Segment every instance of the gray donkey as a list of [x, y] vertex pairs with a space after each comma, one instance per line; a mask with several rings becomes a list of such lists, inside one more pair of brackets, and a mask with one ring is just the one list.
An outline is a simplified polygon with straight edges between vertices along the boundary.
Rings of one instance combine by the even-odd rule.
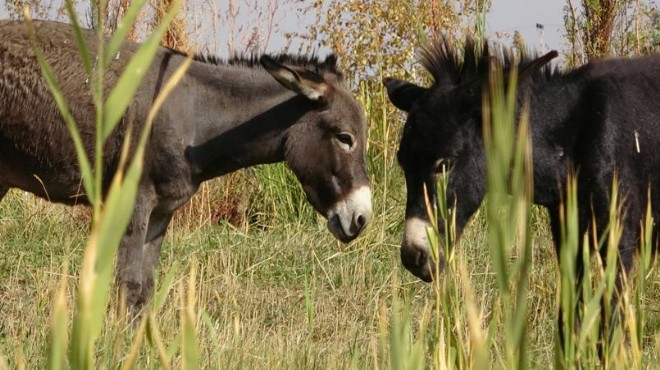
[[[300, 56], [282, 55], [272, 58], [264, 55], [260, 58], [237, 58], [227, 61], [197, 55], [183, 78], [165, 102], [154, 123], [144, 160], [144, 168], [132, 217], [118, 251], [117, 281], [126, 291], [128, 307], [137, 310], [152, 296], [154, 271], [158, 264], [161, 245], [174, 211], [186, 203], [204, 181], [253, 165], [284, 161], [297, 177], [313, 207], [326, 218], [328, 228], [337, 239], [347, 243], [357, 237], [372, 216], [371, 195], [365, 161], [365, 119], [362, 109], [347, 87], [332, 55], [321, 61]], [[81, 175], [72, 141], [46, 84], [29, 42], [25, 25], [17, 21], [0, 21], [0, 199], [12, 188], [19, 188], [51, 201], [71, 205], [89, 202], [81, 188]], [[39, 47], [43, 50], [76, 121], [88, 154], [94, 154], [95, 111], [86, 74], [76, 47], [72, 28], [67, 24], [43, 21], [33, 21]], [[141, 130], [148, 111], [162, 85], [185, 59], [185, 54], [161, 47], [122, 120], [106, 142], [103, 155], [104, 191], [118, 167], [121, 144], [132, 129], [134, 139]], [[105, 73], [105, 85], [112, 87], [139, 45], [126, 42]], [[84, 35], [92, 53], [96, 55], [96, 36], [87, 30]]]

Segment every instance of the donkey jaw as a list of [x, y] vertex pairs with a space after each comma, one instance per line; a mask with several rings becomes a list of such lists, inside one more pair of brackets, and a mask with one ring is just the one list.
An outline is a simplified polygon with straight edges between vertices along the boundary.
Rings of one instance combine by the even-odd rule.
[[432, 231], [432, 226], [429, 221], [416, 217], [410, 217], [406, 219], [403, 241], [401, 247], [401, 257], [402, 263], [407, 270], [420, 279], [426, 282], [433, 282], [434, 275], [438, 269], [443, 267], [444, 263], [444, 257], [439, 250], [439, 259], [437, 268], [430, 252], [430, 244], [428, 238], [428, 233]]
[[326, 216], [328, 229], [336, 238], [344, 243], [347, 243], [353, 240], [360, 234], [371, 218], [372, 214], [371, 192], [369, 186], [365, 185], [352, 191], [344, 198], [339, 201], [328, 211]]

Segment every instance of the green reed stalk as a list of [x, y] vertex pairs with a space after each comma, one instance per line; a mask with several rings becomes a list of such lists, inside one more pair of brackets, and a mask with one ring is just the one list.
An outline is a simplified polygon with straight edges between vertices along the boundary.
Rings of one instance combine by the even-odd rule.
[[523, 108], [520, 123], [516, 126], [516, 106], [517, 86], [516, 70], [510, 72], [506, 86], [502, 71], [491, 64], [488, 95], [483, 99], [484, 139], [487, 162], [487, 180], [488, 188], [486, 196], [489, 243], [491, 258], [495, 270], [499, 296], [495, 309], [499, 309], [504, 329], [504, 350], [503, 367], [510, 369], [525, 369], [529, 367], [527, 343], [527, 296], [532, 254], [532, 243], [530, 223], [533, 186], [532, 175], [531, 145], [529, 141], [528, 129], [527, 110]]
[[[401, 303], [397, 292], [395, 291], [393, 295], [392, 304], [391, 326], [389, 329], [389, 348], [390, 348], [388, 368], [393, 369], [409, 370], [424, 369], [423, 333], [416, 341], [412, 337], [412, 321], [409, 303]], [[423, 318], [420, 322], [424, 323]]]
[[[580, 258], [584, 258], [583, 263], [589, 264], [589, 254], [579, 256], [579, 241], [580, 237], [577, 207], [577, 183], [574, 175], [568, 175], [565, 203], [561, 207], [560, 214], [562, 243], [559, 252], [559, 304], [563, 313], [560, 323], [561, 329], [559, 333], [563, 334], [556, 343], [555, 367], [564, 369], [576, 362], [577, 351], [574, 327], [576, 320], [575, 313], [578, 303], [579, 292], [576, 292], [577, 270], [576, 261]], [[590, 271], [585, 266], [585, 283]], [[583, 286], [583, 290], [589, 290], [592, 288]]]
[[637, 288], [634, 295], [634, 313], [631, 318], [636, 318], [635, 334], [633, 343], [634, 355], [634, 359], [639, 360], [637, 368], [642, 368], [641, 360], [642, 356], [642, 348], [644, 337], [647, 314], [643, 299], [647, 289], [647, 282], [651, 275], [652, 269], [654, 243], [653, 238], [653, 230], [654, 220], [652, 216], [651, 201], [651, 190], [649, 188], [647, 198], [647, 208], [644, 221], [642, 225], [641, 234], [642, 237], [640, 245], [639, 262], [637, 274]]
[[[588, 234], [583, 236], [579, 233], [577, 179], [573, 172], [568, 176], [565, 200], [561, 207], [560, 218], [562, 239], [559, 251], [559, 270], [560, 286], [559, 305], [563, 313], [559, 324], [561, 328], [555, 348], [555, 367], [559, 369], [604, 368], [641, 368], [641, 343], [644, 315], [639, 294], [643, 294], [645, 288], [646, 270], [649, 266], [650, 256], [647, 248], [651, 235], [650, 228], [652, 224], [651, 212], [647, 210], [646, 218], [641, 225], [642, 237], [639, 273], [639, 289], [634, 298], [635, 304], [631, 302], [627, 277], [623, 277], [619, 292], [615, 284], [619, 268], [618, 251], [623, 229], [622, 218], [623, 214], [616, 175], [613, 180], [610, 199], [609, 220], [605, 230], [597, 230], [594, 220]], [[598, 253], [593, 264], [590, 250], [604, 251], [605, 262]], [[581, 258], [581, 282], [577, 264], [577, 260]], [[617, 307], [611, 304], [616, 301]]]
[[[446, 194], [449, 178], [449, 168], [443, 166], [438, 181], [437, 194], [437, 204], [433, 204], [429, 198], [426, 189], [424, 189], [427, 214], [433, 227], [427, 231], [432, 258], [435, 262], [436, 271], [433, 286], [435, 297], [435, 313], [437, 317], [434, 324], [434, 338], [437, 348], [433, 359], [435, 367], [454, 367], [460, 369], [466, 368], [470, 353], [464, 345], [467, 341], [462, 330], [465, 326], [466, 320], [465, 312], [462, 308], [461, 285], [461, 279], [454, 256], [455, 234], [455, 221], [454, 213], [451, 213]], [[440, 233], [438, 227], [439, 221], [443, 223], [445, 233]]]
[[196, 286], [197, 282], [196, 277], [196, 269], [194, 263], [190, 269], [190, 275], [187, 284], [186, 294], [182, 293], [181, 297], [183, 309], [181, 311], [181, 331], [182, 335], [181, 344], [181, 348], [183, 364], [183, 369], [199, 369], [200, 358], [198, 344], [198, 336], [196, 327], [197, 317], [195, 308], [197, 303], [196, 294], [197, 291]]
[[[106, 99], [103, 78], [105, 67], [114, 57], [127, 34], [125, 30], [130, 28], [145, 1], [133, 2], [127, 12], [127, 18], [120, 31], [110, 38], [109, 48], [105, 48], [105, 39], [100, 30], [104, 27], [99, 27], [97, 53], [93, 61], [83, 37], [71, 1], [66, 1], [83, 64], [87, 72], [97, 113], [96, 122], [96, 139], [94, 155], [92, 162], [84, 150], [77, 127], [58, 86], [55, 76], [39, 47], [26, 9], [26, 24], [30, 33], [32, 45], [47, 83], [73, 139], [82, 173], [85, 190], [94, 211], [92, 231], [84, 255], [69, 347], [69, 366], [79, 369], [95, 369], [95, 343], [103, 329], [111, 284], [112, 268], [118, 246], [132, 214], [142, 170], [142, 160], [153, 121], [157, 112], [168, 94], [183, 75], [190, 62], [190, 57], [166, 84], [157, 97], [150, 111], [134, 155], [128, 160], [130, 137], [123, 144], [119, 168], [112, 181], [106, 196], [103, 200], [102, 177], [102, 160], [104, 143], [121, 118], [136, 92], [142, 77], [149, 68], [155, 56], [161, 39], [181, 5], [181, 0], [174, 2], [171, 10], [142, 46], [135, 52], [116, 84], [110, 89]], [[66, 347], [61, 343], [67, 332], [67, 320], [62, 320], [62, 305], [58, 304], [54, 309], [53, 320], [59, 320], [51, 329], [51, 351], [49, 357], [49, 368], [60, 368], [64, 361], [61, 352]], [[56, 298], [56, 303], [63, 299], [64, 289], [59, 289]], [[101, 1], [101, 9], [106, 1]], [[94, 162], [94, 169], [89, 165]]]

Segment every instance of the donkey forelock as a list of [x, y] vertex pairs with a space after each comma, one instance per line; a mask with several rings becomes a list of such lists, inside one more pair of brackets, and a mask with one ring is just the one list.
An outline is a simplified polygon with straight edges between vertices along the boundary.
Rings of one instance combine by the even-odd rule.
[[[431, 74], [434, 82], [433, 87], [445, 88], [458, 85], [485, 76], [490, 62], [495, 59], [503, 69], [507, 70], [515, 66], [524, 67], [539, 58], [541, 54], [537, 52], [531, 52], [524, 46], [522, 50], [491, 43], [487, 40], [480, 40], [467, 36], [461, 48], [456, 41], [444, 36], [435, 40], [422, 49], [420, 54], [422, 66]], [[531, 77], [535, 78], [539, 76], [549, 77], [558, 72], [548, 64], [537, 70]]]

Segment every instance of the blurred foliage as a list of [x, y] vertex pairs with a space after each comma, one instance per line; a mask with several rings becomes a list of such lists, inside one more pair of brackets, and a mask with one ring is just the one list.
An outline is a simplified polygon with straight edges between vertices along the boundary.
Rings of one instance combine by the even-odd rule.
[[617, 14], [625, 5], [625, 0], [582, 0], [584, 15], [583, 37], [585, 49], [588, 59], [591, 59], [608, 53], [611, 46], [611, 39]]
[[[6, 0], [4, 1], [8, 16], [12, 19], [24, 19], [23, 10], [25, 6], [28, 6], [30, 10], [30, 14], [32, 18], [47, 18], [48, 14], [51, 14], [54, 8], [53, 2], [49, 0]], [[58, 13], [64, 12], [63, 2], [58, 9]]]
[[624, 8], [621, 21], [618, 23], [619, 28], [613, 36], [612, 44], [616, 55], [626, 56], [646, 54], [652, 53], [660, 51], [660, 11], [657, 3], [653, 3], [649, 1], [629, 1], [629, 4]]
[[660, 46], [660, 18], [657, 5], [654, 1], [644, 0], [581, 0], [578, 6], [572, 0], [568, 0], [564, 10], [565, 33], [570, 49], [567, 54], [567, 65], [572, 66], [578, 66], [597, 58], [610, 55], [627, 56], [646, 54], [658, 51]]
[[435, 38], [444, 35], [460, 43], [464, 33], [483, 34], [483, 16], [489, 7], [490, 2], [485, 0], [463, 0], [459, 1], [425, 0], [315, 0], [305, 11], [314, 13], [317, 21], [301, 33], [287, 34], [289, 38], [298, 37], [308, 40], [307, 48], [301, 47], [300, 52], [310, 52], [314, 46], [327, 47], [342, 57], [340, 61], [342, 68], [353, 78], [351, 82], [355, 83], [366, 78], [381, 74], [416, 79], [418, 74], [415, 65], [417, 48], [424, 45], [429, 38]]
[[[187, 23], [187, 16], [184, 12], [180, 12], [170, 24], [162, 40], [162, 45], [179, 50], [187, 51], [190, 47], [190, 43], [188, 35], [186, 31]], [[173, 0], [153, 0], [152, 2], [155, 12], [154, 16], [151, 22], [151, 27], [152, 29], [162, 22], [162, 20], [169, 10], [172, 8]], [[123, 0], [122, 3], [127, 3], [127, 0]]]
[[[267, 51], [272, 47], [271, 43], [273, 38], [280, 37], [284, 33], [281, 29], [282, 23], [295, 24], [303, 23], [299, 17], [298, 7], [293, 0], [227, 0], [223, 1], [203, 0], [189, 0], [197, 8], [189, 12], [193, 23], [199, 19], [198, 28], [205, 29], [211, 28], [212, 38], [206, 42], [198, 39], [201, 45], [208, 44], [201, 48], [215, 54], [220, 53], [229, 56], [244, 53], [258, 54]], [[212, 10], [212, 17], [208, 12], [197, 14], [200, 8], [206, 10], [206, 8]]]

